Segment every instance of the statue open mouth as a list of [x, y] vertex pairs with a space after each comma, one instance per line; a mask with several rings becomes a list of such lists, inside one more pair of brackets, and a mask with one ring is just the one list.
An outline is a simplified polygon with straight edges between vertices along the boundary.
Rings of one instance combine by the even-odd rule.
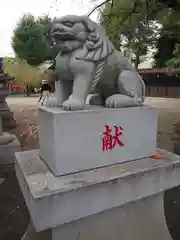
[[56, 30], [57, 31], [52, 32], [52, 36], [57, 39], [61, 41], [65, 41], [76, 40], [77, 38], [76, 34], [75, 34], [71, 32], [64, 32]]

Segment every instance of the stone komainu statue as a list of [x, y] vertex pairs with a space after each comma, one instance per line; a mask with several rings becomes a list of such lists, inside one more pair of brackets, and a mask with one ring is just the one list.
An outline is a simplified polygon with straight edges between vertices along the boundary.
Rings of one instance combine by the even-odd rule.
[[140, 106], [144, 100], [145, 90], [145, 86], [142, 79], [124, 56], [116, 50], [111, 42], [98, 24], [94, 22], [87, 17], [83, 16], [66, 16], [52, 23], [51, 34], [54, 46], [58, 51], [55, 61], [55, 70], [58, 80], [56, 83], [56, 101], [53, 103], [49, 103], [50, 105], [54, 104], [62, 107], [66, 110], [83, 110], [88, 94], [92, 91], [98, 93], [90, 98], [90, 104], [95, 105], [105, 105], [106, 107], [113, 108]]

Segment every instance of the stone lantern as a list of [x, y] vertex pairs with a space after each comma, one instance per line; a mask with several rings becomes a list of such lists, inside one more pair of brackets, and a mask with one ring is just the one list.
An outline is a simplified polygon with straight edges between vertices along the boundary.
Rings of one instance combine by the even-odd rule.
[[3, 131], [2, 123], [1, 120], [1, 116], [0, 118], [0, 165], [3, 164], [13, 164], [14, 162], [14, 158], [15, 152], [19, 152], [20, 150], [20, 144], [18, 140], [15, 135]]
[[4, 58], [0, 57], [0, 117], [2, 118], [2, 122], [4, 129], [11, 129], [15, 127], [16, 125], [14, 118], [13, 119], [13, 114], [10, 110], [6, 102], [6, 98], [9, 94], [8, 82], [14, 79], [14, 77], [9, 76], [8, 73], [5, 72], [3, 66], [3, 59]]

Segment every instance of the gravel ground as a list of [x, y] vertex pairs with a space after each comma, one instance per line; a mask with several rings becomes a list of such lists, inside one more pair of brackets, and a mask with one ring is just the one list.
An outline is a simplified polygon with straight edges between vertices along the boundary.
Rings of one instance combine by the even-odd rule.
[[[16, 177], [13, 165], [1, 165], [0, 170], [0, 177], [1, 181], [0, 186], [0, 240], [20, 240], [27, 228], [29, 221], [29, 214], [26, 206], [18, 183]], [[17, 128], [13, 131], [18, 138], [22, 146], [22, 150], [26, 150], [31, 149], [38, 148], [38, 131], [37, 118], [37, 106], [33, 103], [33, 105], [21, 102], [17, 103], [18, 98], [14, 103], [10, 104], [11, 109], [14, 113], [17, 123]]]

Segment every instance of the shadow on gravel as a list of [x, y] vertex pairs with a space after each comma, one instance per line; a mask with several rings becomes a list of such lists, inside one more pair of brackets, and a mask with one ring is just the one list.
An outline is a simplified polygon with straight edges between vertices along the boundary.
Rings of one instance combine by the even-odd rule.
[[1, 165], [0, 168], [0, 178], [3, 178], [4, 180], [0, 185], [0, 239], [3, 240], [21, 240], [21, 238], [24, 234], [27, 228], [29, 221], [29, 216], [28, 211], [26, 206], [18, 183], [16, 177], [14, 167], [14, 165], [10, 164], [8, 165]]

